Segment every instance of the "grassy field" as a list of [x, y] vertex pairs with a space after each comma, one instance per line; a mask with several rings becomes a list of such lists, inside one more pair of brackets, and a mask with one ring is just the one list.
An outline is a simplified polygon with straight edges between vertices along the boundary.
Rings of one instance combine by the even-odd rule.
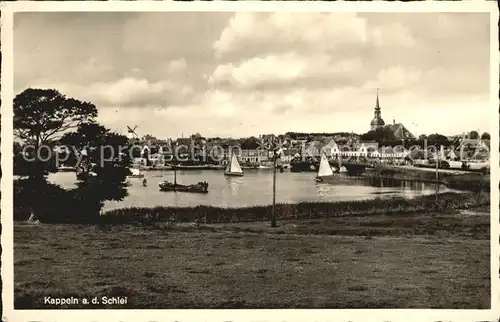
[[490, 275], [489, 208], [470, 212], [457, 212], [445, 215], [397, 213], [388, 215], [348, 216], [319, 219], [282, 221], [279, 228], [271, 229], [268, 222], [213, 224], [156, 223], [151, 226], [113, 225], [108, 226], [27, 224], [15, 223], [15, 308], [62, 308], [43, 304], [44, 296], [61, 297], [127, 296], [127, 304], [111, 306], [97, 305], [77, 306], [84, 308], [330, 308], [445, 308], [480, 309], [490, 307]]

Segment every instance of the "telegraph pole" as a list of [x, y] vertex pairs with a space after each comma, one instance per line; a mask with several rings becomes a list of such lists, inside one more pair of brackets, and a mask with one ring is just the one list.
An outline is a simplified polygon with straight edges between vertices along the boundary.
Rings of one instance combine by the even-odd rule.
[[276, 156], [276, 152], [275, 150], [273, 157], [274, 161], [273, 162], [273, 199], [272, 210], [271, 227], [275, 228], [276, 226], [277, 228], [276, 217], [275, 209], [276, 199], [276, 160], [277, 160]]
[[276, 170], [278, 150], [275, 144], [272, 145], [273, 149], [273, 201], [272, 206], [271, 223], [271, 227], [273, 228], [277, 227], [276, 216]]
[[435, 175], [436, 185], [436, 190], [435, 194], [436, 201], [436, 205], [438, 204], [438, 200], [439, 186], [439, 170], [438, 172], [439, 166], [439, 155], [440, 151], [436, 151], [436, 171]]

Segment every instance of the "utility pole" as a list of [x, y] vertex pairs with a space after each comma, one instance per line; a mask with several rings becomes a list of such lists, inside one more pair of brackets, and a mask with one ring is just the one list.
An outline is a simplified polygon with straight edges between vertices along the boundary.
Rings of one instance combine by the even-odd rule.
[[439, 155], [440, 151], [436, 151], [436, 171], [435, 175], [436, 183], [436, 190], [435, 194], [436, 202], [436, 206], [438, 203], [439, 185]]
[[276, 146], [273, 146], [273, 199], [272, 208], [271, 223], [271, 227], [273, 228], [277, 227], [276, 216], [276, 173], [277, 155], [277, 151], [278, 153]]

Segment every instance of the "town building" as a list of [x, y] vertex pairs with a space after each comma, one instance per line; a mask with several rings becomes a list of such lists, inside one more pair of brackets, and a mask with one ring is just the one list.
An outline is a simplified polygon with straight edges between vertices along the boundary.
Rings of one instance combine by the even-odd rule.
[[385, 123], [381, 116], [381, 110], [379, 102], [379, 97], [378, 88], [377, 90], [376, 105], [374, 109], [374, 117], [370, 123], [370, 130], [373, 131], [374, 131], [385, 126]]
[[263, 145], [261, 141], [253, 137], [250, 137], [244, 141], [241, 145], [241, 152], [239, 156], [240, 161], [250, 164], [259, 164], [263, 161], [267, 161], [269, 158], [269, 153], [267, 148]]
[[377, 129], [384, 128], [389, 129], [393, 132], [396, 139], [402, 140], [415, 139], [415, 136], [401, 123], [396, 123], [394, 118], [392, 124], [385, 124], [385, 122], [382, 118], [381, 113], [381, 109], [379, 99], [379, 93], [377, 88], [376, 105], [374, 111], [374, 117], [370, 123], [370, 131], [376, 131]]

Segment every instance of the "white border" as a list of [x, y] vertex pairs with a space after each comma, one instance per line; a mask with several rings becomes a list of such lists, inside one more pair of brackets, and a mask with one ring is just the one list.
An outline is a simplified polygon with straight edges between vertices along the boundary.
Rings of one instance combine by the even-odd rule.
[[[2, 261], [3, 301], [4, 315], [8, 321], [78, 321], [198, 321], [324, 321], [329, 320], [346, 321], [497, 321], [500, 317], [499, 243], [499, 197], [498, 180], [500, 172], [500, 161], [497, 151], [499, 144], [499, 88], [498, 13], [497, 3], [493, 1], [433, 2], [269, 2], [250, 1], [230, 2], [172, 2], [138, 1], [99, 2], [85, 1], [56, 2], [50, 1], [37, 2], [17, 1], [0, 4], [1, 9], [2, 73], [2, 97], [1, 160], [3, 177], [1, 181], [2, 237]], [[490, 310], [442, 310], [420, 309], [375, 309], [355, 310], [351, 309], [293, 310], [62, 310], [13, 310], [13, 264], [12, 169], [12, 144], [4, 144], [12, 141], [13, 134], [12, 123], [13, 77], [13, 13], [23, 11], [198, 11], [261, 11], [316, 12], [320, 11], [353, 12], [489, 12], [491, 16], [491, 41], [490, 45], [491, 79], [491, 149], [495, 153], [491, 153], [491, 266], [492, 306]]]

